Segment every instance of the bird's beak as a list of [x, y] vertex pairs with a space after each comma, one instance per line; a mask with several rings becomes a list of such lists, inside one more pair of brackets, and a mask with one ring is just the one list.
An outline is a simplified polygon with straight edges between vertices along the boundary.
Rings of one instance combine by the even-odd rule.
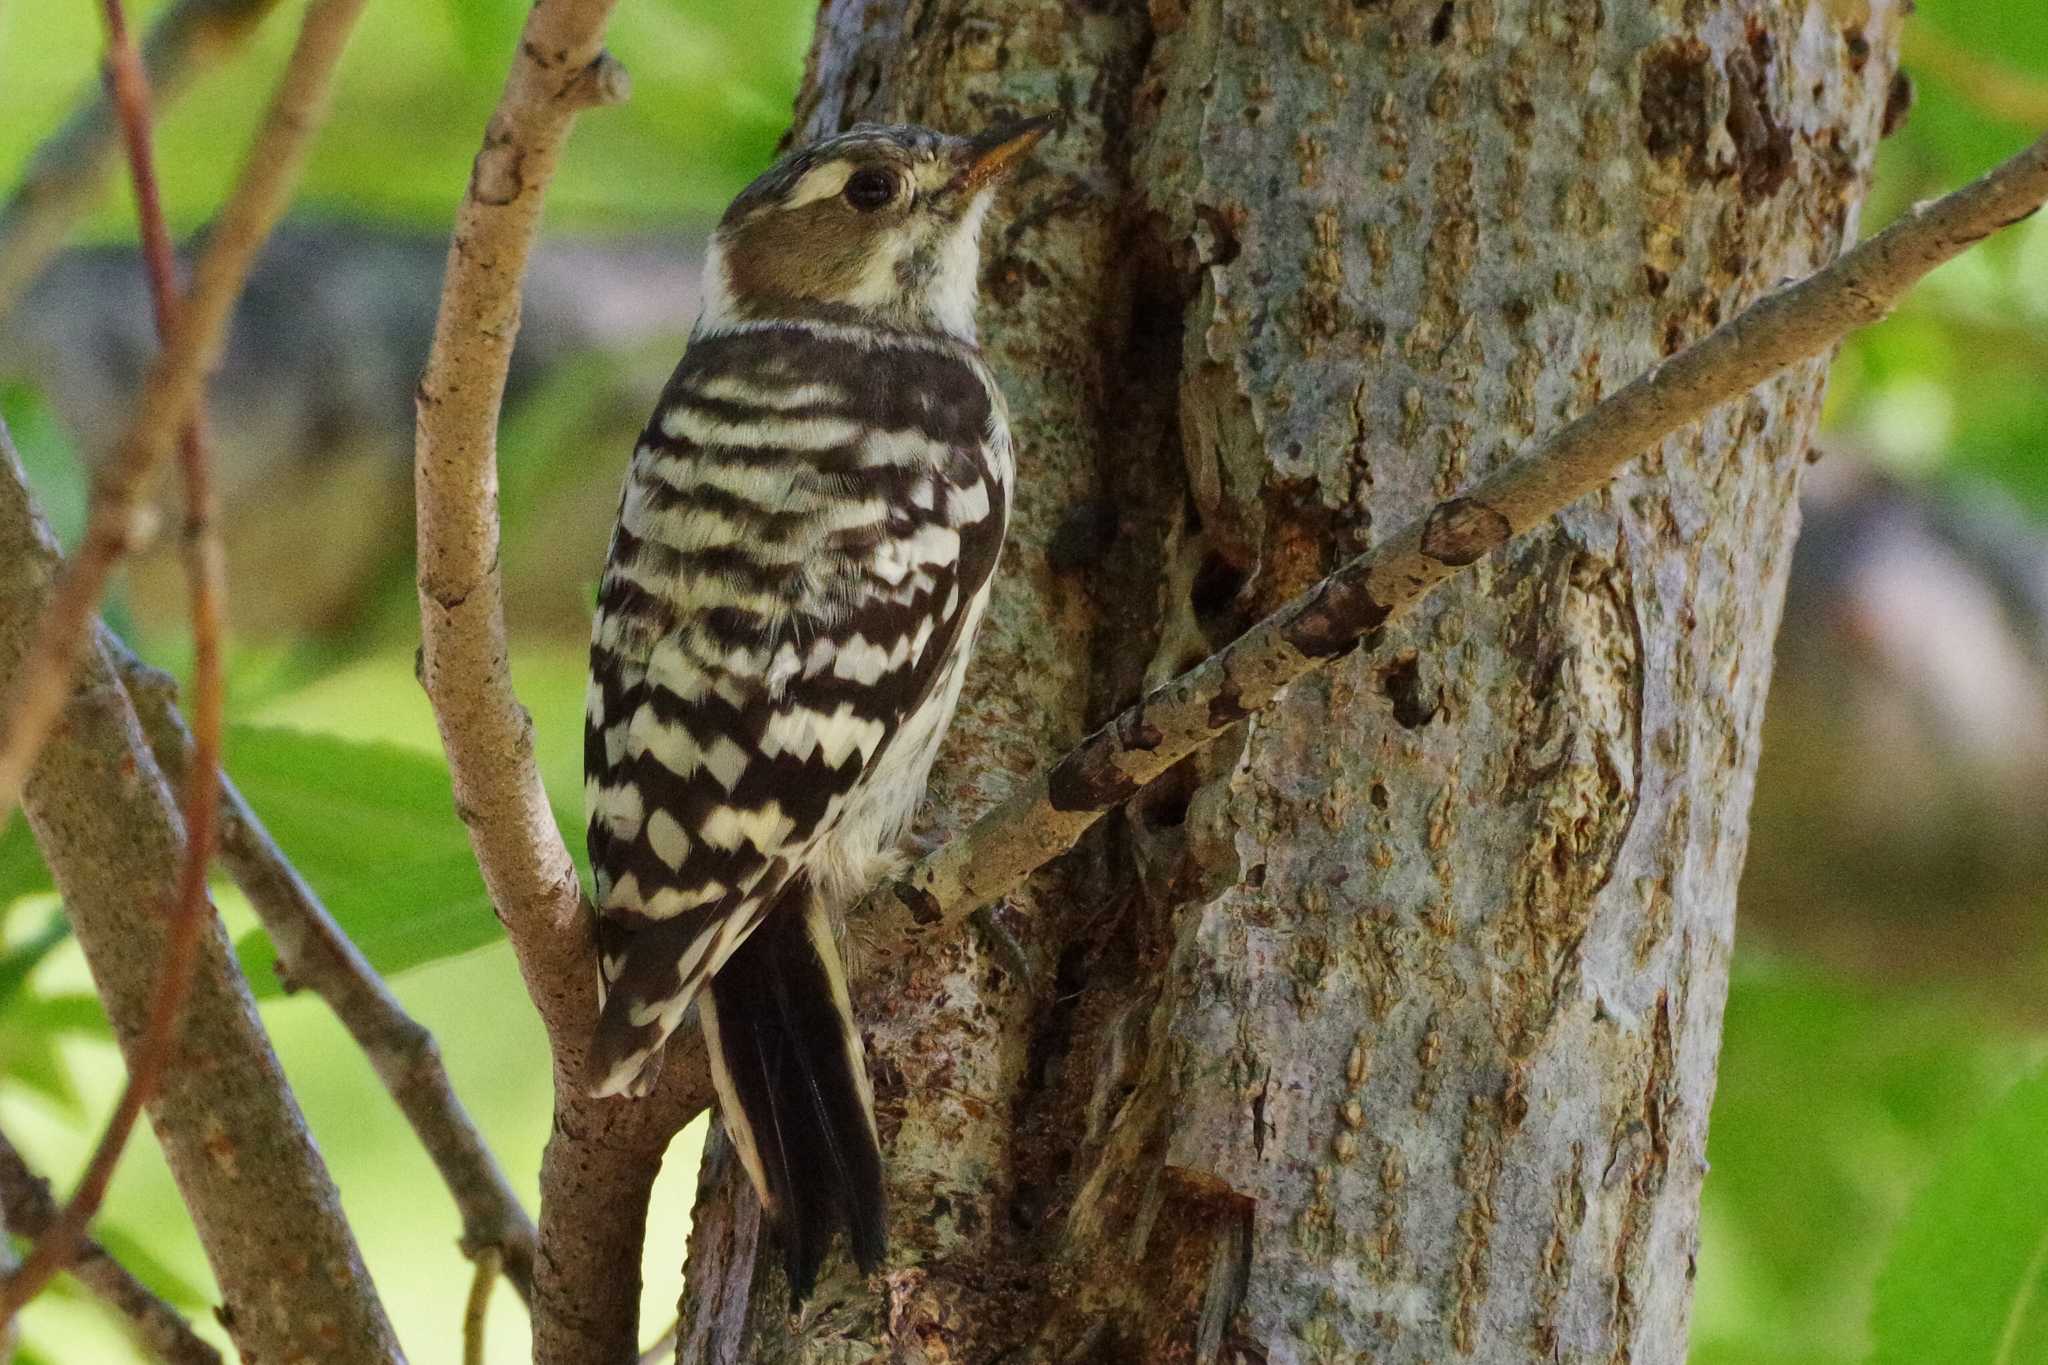
[[971, 196], [985, 186], [1007, 174], [1056, 124], [1056, 116], [1044, 115], [1002, 125], [966, 141], [956, 155], [961, 169], [947, 187], [949, 191]]

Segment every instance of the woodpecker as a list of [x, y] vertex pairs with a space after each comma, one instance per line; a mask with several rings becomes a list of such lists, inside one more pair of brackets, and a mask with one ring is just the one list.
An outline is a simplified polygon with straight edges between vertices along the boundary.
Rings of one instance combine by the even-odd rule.
[[787, 155], [735, 198], [706, 252], [703, 311], [632, 457], [597, 598], [586, 709], [586, 834], [595, 884], [602, 1001], [585, 1080], [593, 1096], [644, 1096], [657, 1081], [664, 1044], [695, 1002], [724, 1125], [778, 1237], [794, 1297], [808, 1295], [832, 1237], [843, 1227], [860, 1268], [874, 1271], [886, 1254], [882, 1164], [865, 1061], [833, 922], [895, 859], [954, 710], [1006, 528], [1015, 472], [1005, 402], [978, 349], [975, 321], [980, 232], [998, 183], [1051, 127], [1037, 118], [968, 139], [913, 126], [863, 125]]

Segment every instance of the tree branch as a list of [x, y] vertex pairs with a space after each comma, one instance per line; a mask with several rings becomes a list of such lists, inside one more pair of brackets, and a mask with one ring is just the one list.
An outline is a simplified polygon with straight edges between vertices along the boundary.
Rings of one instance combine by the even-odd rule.
[[[0, 215], [0, 318], [8, 314], [42, 271], [78, 219], [90, 210], [102, 191], [117, 150], [117, 131], [112, 93], [97, 86], [63, 125], [42, 143]], [[179, 0], [163, 11], [144, 42], [144, 68], [160, 107], [169, 103], [199, 75], [234, 53], [279, 0]]]
[[580, 1095], [578, 1077], [597, 1005], [591, 919], [533, 759], [531, 720], [512, 690], [498, 555], [496, 430], [507, 367], [518, 328], [521, 284], [548, 185], [577, 111], [626, 97], [624, 71], [601, 49], [602, 32], [616, 0], [540, 0], [529, 16], [502, 97], [488, 124], [454, 228], [433, 344], [417, 393], [416, 486], [422, 683], [432, 703], [452, 776], [456, 805], [550, 1041], [556, 1092], [555, 1127], [542, 1160], [540, 1242], [533, 1307], [536, 1360], [610, 1365], [635, 1357], [641, 1256], [648, 1195], [669, 1140], [711, 1094], [701, 1051], [672, 1056], [658, 1094], [633, 1104], [591, 1100]]
[[519, 323], [521, 286], [543, 199], [576, 112], [602, 90], [623, 98], [624, 80], [602, 74], [617, 67], [599, 46], [614, 0], [541, 0], [529, 18], [503, 94], [489, 124], [456, 220], [433, 343], [417, 393], [416, 480], [419, 603], [422, 620], [421, 680], [431, 701], [451, 769], [457, 808], [465, 821], [489, 891], [514, 943], [528, 987], [560, 1052], [592, 1006], [589, 933], [577, 879], [534, 762], [531, 721], [511, 686], [499, 559], [495, 439], [506, 374]]
[[146, 374], [128, 429], [96, 479], [84, 537], [39, 628], [31, 667], [21, 671], [0, 712], [8, 727], [0, 737], [0, 822], [12, 813], [31, 765], [66, 698], [108, 577], [139, 538], [140, 492], [197, 403], [207, 377], [218, 364], [227, 322], [254, 257], [287, 203], [328, 104], [333, 74], [363, 0], [313, 0], [267, 115], [227, 204], [210, 231], [176, 326]]
[[[226, 1301], [222, 1317], [245, 1358], [397, 1362], [401, 1357], [328, 1175], [266, 1036], [217, 917], [208, 914], [173, 1063], [147, 1112]], [[183, 841], [177, 810], [109, 660], [95, 648], [25, 790], [25, 808], [131, 1072], [136, 1068], [167, 935], [162, 909], [174, 896]], [[56, 547], [33, 507], [21, 466], [0, 428], [0, 678], [16, 679], [51, 596], [59, 562]]]
[[[220, 1352], [196, 1334], [183, 1316], [124, 1268], [100, 1244], [87, 1239], [66, 1271], [128, 1322], [140, 1345], [165, 1365], [221, 1365]], [[59, 1215], [48, 1182], [33, 1173], [5, 1134], [0, 1134], [0, 1206], [10, 1230], [29, 1236], [42, 1236]]]
[[1292, 682], [1354, 648], [1440, 583], [1601, 486], [1652, 445], [1795, 363], [1818, 355], [1860, 327], [1880, 321], [1919, 278], [1973, 244], [2035, 212], [2048, 197], [2048, 135], [1978, 180], [1912, 212], [1806, 280], [1758, 299], [1735, 318], [1640, 377], [1460, 496], [1444, 502], [1286, 604], [1218, 653], [1146, 695], [897, 881], [871, 892], [855, 920], [864, 946], [887, 957], [947, 931], [1073, 845], [1090, 826], [1174, 765], [1271, 703]]
[[[201, 409], [196, 405], [178, 433], [186, 493], [198, 728], [192, 775], [182, 803], [186, 840], [170, 931], [151, 1009], [149, 1027], [118, 1103], [70, 1201], [39, 1237], [29, 1258], [0, 1282], [0, 1322], [8, 1322], [75, 1254], [102, 1200], [144, 1104], [157, 1090], [171, 1058], [180, 1012], [189, 987], [207, 900], [205, 878], [214, 838], [223, 704], [221, 647], [225, 562], [212, 513], [211, 472]], [[151, 138], [150, 95], [141, 60], [129, 36], [122, 0], [102, 0], [107, 37], [106, 76], [117, 109], [133, 183], [142, 252], [160, 343], [174, 330], [179, 306], [175, 261], [162, 211]]]
[[[462, 1250], [473, 1259], [491, 1248], [501, 1254], [503, 1272], [523, 1300], [530, 1304], [536, 1236], [534, 1226], [451, 1084], [433, 1035], [407, 1012], [286, 857], [232, 781], [221, 774], [221, 833], [218, 858], [249, 900], [278, 953], [280, 970], [294, 987], [310, 989], [328, 1005], [364, 1053], [437, 1168], [462, 1218]], [[172, 782], [185, 782], [193, 742], [175, 705], [174, 680], [137, 659], [104, 627], [100, 643], [117, 664], [156, 759]]]

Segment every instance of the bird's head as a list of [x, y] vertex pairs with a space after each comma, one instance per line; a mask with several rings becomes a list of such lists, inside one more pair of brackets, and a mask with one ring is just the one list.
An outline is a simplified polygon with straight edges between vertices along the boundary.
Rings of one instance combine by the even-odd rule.
[[973, 339], [980, 229], [998, 183], [1053, 125], [1048, 117], [1008, 124], [970, 139], [909, 125], [862, 125], [784, 156], [734, 200], [715, 233], [706, 263], [702, 334], [742, 321], [785, 318], [862, 323]]

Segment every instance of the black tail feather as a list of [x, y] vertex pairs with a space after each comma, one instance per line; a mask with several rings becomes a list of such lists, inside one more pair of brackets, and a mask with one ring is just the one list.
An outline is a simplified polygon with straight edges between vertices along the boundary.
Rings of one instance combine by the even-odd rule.
[[861, 1046], [848, 1003], [843, 971], [822, 905], [806, 884], [789, 889], [714, 976], [698, 999], [724, 1122], [781, 1241], [793, 1297], [808, 1297], [836, 1230], [847, 1228], [854, 1258], [865, 1272], [879, 1268], [886, 1253], [886, 1224], [881, 1162]]

